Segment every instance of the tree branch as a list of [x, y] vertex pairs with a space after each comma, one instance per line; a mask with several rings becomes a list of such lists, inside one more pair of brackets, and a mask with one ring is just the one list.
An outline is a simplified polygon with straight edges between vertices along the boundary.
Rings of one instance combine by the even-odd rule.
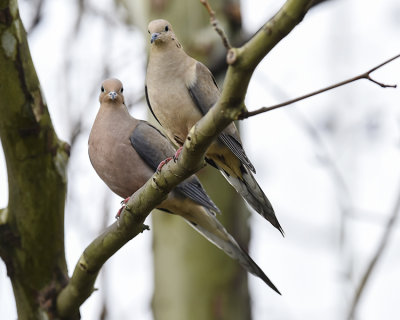
[[200, 0], [201, 4], [203, 4], [208, 12], [210, 16], [210, 22], [219, 36], [221, 37], [224, 47], [228, 50], [232, 48], [232, 47], [227, 36], [222, 27], [220, 27], [219, 23], [215, 16], [215, 13], [211, 7], [207, 0]]
[[327, 87], [310, 93], [287, 101], [282, 103], [267, 107], [263, 107], [257, 110], [249, 112], [245, 111], [239, 115], [238, 119], [242, 120], [243, 119], [279, 108], [286, 106], [305, 99], [319, 94], [339, 87], [362, 79], [366, 79], [384, 88], [396, 88], [398, 85], [391, 85], [382, 83], [375, 80], [370, 77], [371, 73], [377, 70], [387, 64], [400, 57], [400, 53], [375, 67], [359, 75]]
[[42, 95], [39, 81], [31, 57], [26, 32], [19, 15], [18, 2], [14, 0], [0, 0], [0, 36], [1, 40], [0, 53], [0, 136], [7, 166], [9, 193], [8, 206], [1, 219], [7, 219], [7, 225], [0, 225], [3, 229], [0, 241], [1, 256], [5, 260], [8, 274], [12, 282], [19, 319], [23, 319], [38, 316], [49, 318], [52, 311], [47, 299], [48, 289], [61, 290], [67, 277], [67, 270], [64, 251], [64, 210], [66, 186], [66, 168], [68, 160], [68, 145], [58, 139], [53, 127], [46, 103]]
[[110, 257], [123, 245], [144, 230], [143, 223], [150, 211], [160, 203], [175, 186], [204, 166], [204, 154], [210, 144], [229, 123], [236, 119], [244, 107], [243, 102], [247, 89], [248, 82], [256, 66], [266, 54], [302, 20], [311, 0], [289, 0], [272, 20], [266, 24], [244, 47], [231, 49], [227, 55], [235, 55], [234, 61], [231, 60], [221, 97], [214, 107], [191, 129], [185, 142], [181, 155], [176, 163], [172, 161], [164, 166], [161, 173], [155, 173], [149, 181], [131, 197], [121, 215], [120, 219], [109, 227], [87, 247], [79, 260], [69, 283], [62, 291], [57, 298], [57, 308], [60, 316], [67, 317], [77, 311], [80, 305], [93, 291], [93, 284], [102, 265]]
[[366, 269], [364, 274], [361, 278], [354, 295], [352, 304], [350, 309], [349, 314], [347, 319], [350, 320], [354, 318], [356, 310], [362, 295], [365, 291], [365, 288], [369, 280], [372, 273], [383, 254], [386, 248], [398, 217], [400, 210], [400, 188], [398, 194], [398, 195], [390, 217], [387, 222], [386, 226], [379, 244], [374, 255], [373, 256]]

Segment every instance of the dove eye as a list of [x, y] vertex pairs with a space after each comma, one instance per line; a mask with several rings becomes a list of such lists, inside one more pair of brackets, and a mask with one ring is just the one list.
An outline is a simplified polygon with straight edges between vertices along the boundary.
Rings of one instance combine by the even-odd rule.
[[104, 86], [101, 86], [101, 92], [105, 92]]
[[123, 90], [125, 89], [121, 88], [120, 91], [120, 93], [123, 93]]
[[169, 29], [168, 25], [166, 26], [165, 27], [165, 28], [166, 33]]
[[150, 34], [150, 30], [148, 30], [149, 35]]

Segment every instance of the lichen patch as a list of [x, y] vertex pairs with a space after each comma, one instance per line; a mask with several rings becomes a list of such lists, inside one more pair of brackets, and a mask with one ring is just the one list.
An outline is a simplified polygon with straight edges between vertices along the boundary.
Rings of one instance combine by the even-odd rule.
[[16, 55], [17, 45], [17, 41], [12, 33], [7, 30], [5, 30], [1, 38], [1, 44], [3, 49], [5, 53], [8, 58], [14, 59]]

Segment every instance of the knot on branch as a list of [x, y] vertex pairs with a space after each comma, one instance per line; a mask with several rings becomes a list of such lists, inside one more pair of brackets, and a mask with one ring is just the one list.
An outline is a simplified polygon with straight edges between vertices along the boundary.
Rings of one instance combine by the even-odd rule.
[[231, 48], [231, 50], [230, 48], [227, 54], [226, 60], [228, 65], [233, 65], [237, 60], [237, 54], [235, 50]]
[[[153, 188], [157, 190], [161, 190], [163, 189], [158, 181], [160, 179], [157, 179], [154, 175], [152, 179], [152, 184], [151, 184]], [[161, 176], [161, 173], [159, 172], [156, 174], [159, 176]]]

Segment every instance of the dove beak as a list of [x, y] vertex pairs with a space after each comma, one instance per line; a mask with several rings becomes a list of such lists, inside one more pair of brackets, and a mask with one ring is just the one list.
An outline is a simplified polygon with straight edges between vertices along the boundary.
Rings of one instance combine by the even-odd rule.
[[108, 95], [112, 98], [110, 99], [115, 100], [116, 96], [117, 98], [117, 93], [113, 91], [110, 91], [112, 92], [108, 92], [110, 93]]
[[153, 33], [151, 34], [151, 38], [150, 42], [152, 43], [156, 40], [157, 40], [160, 34], [161, 33]]

